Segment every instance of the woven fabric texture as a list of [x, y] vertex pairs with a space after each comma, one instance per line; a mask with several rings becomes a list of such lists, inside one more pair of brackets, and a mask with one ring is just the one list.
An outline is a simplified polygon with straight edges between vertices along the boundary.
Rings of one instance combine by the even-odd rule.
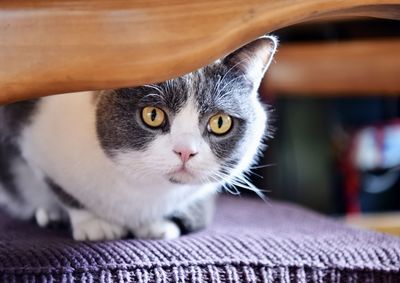
[[259, 200], [236, 197], [221, 197], [218, 202], [215, 220], [212, 226], [205, 231], [188, 235], [172, 241], [153, 241], [125, 240], [102, 242], [75, 242], [69, 238], [68, 233], [64, 231], [37, 228], [34, 224], [15, 221], [5, 216], [0, 216], [0, 279], [4, 282], [283, 282], [400, 282], [400, 238], [372, 232], [358, 230], [347, 227], [335, 221], [298, 207], [279, 203], [265, 203]]

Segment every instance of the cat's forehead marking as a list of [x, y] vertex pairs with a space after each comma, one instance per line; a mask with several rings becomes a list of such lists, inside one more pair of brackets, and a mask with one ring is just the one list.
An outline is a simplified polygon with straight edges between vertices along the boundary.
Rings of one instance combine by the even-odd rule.
[[193, 95], [189, 95], [187, 100], [185, 104], [182, 108], [176, 115], [174, 119], [173, 123], [171, 127], [171, 133], [172, 135], [184, 133], [189, 133], [196, 134], [196, 136], [200, 137], [200, 133], [198, 125], [199, 121], [199, 116], [196, 105]]
[[222, 64], [216, 64], [205, 67], [194, 73], [193, 85], [194, 91], [194, 95], [199, 113], [202, 118], [218, 112], [224, 112], [237, 117], [248, 118], [250, 102], [249, 96], [250, 96], [251, 89], [242, 76], [239, 76]]
[[[248, 97], [247, 93], [250, 91], [243, 78], [239, 77], [232, 72], [228, 73], [226, 67], [220, 64], [215, 64], [195, 71], [184, 76], [163, 82], [157, 86], [157, 97], [151, 97], [151, 93], [146, 95], [145, 99], [158, 99], [162, 106], [174, 113], [178, 113], [188, 102], [190, 97], [194, 98], [194, 102], [196, 106], [196, 111], [204, 116], [223, 111], [229, 113], [242, 113], [243, 106], [247, 104]], [[243, 93], [247, 94], [243, 97]]]

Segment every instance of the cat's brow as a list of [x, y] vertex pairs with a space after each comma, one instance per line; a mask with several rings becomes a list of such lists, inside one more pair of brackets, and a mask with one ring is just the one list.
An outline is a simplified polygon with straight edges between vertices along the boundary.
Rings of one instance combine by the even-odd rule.
[[167, 104], [166, 98], [165, 96], [157, 93], [149, 93], [142, 97], [139, 101], [139, 103], [143, 104], [147, 104], [157, 106], [167, 106], [168, 102]]
[[231, 107], [233, 108], [226, 107], [222, 108], [223, 107], [208, 107], [206, 111], [202, 111], [200, 114], [200, 119], [204, 119], [209, 117], [210, 116], [220, 113], [223, 113], [231, 116], [232, 117], [242, 120], [246, 120], [247, 117], [236, 108]]
[[246, 103], [240, 103], [240, 100], [237, 99], [237, 97], [230, 97], [226, 96], [220, 99], [216, 99], [216, 98], [212, 96], [208, 96], [207, 98], [202, 101], [196, 101], [199, 109], [200, 116], [204, 117], [218, 113], [224, 113], [240, 119], [246, 120], [248, 114], [246, 110]]
[[185, 103], [187, 99], [187, 95], [183, 93], [171, 94], [173, 93], [163, 92], [162, 94], [160, 93], [151, 93], [147, 94], [140, 99], [139, 102], [142, 106], [147, 105], [155, 106], [167, 109], [172, 112], [177, 113], [182, 108]]

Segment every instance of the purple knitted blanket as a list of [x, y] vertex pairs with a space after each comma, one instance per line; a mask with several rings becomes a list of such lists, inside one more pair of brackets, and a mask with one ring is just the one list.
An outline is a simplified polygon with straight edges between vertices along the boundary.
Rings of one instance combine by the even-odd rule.
[[377, 233], [352, 229], [341, 224], [298, 207], [286, 204], [272, 203], [266, 204], [261, 201], [237, 197], [221, 197], [218, 203], [217, 215], [213, 225], [208, 230], [182, 237], [172, 241], [149, 241], [127, 240], [91, 243], [73, 242], [65, 231], [43, 230], [32, 224], [14, 221], [4, 216], [0, 216], [0, 277], [3, 282], [257, 282], [400, 282], [400, 238]]

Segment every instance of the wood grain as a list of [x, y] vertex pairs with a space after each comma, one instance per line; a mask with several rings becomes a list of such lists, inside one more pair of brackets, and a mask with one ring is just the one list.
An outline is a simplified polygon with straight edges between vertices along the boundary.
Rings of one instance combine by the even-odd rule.
[[0, 103], [10, 102], [22, 99], [51, 94], [75, 91], [111, 88], [136, 85], [168, 79], [191, 71], [209, 63], [261, 35], [279, 28], [301, 22], [340, 15], [351, 16], [358, 15], [384, 17], [399, 19], [400, 0], [348, 0], [344, 1], [324, 0], [205, 0], [188, 1], [184, 0], [139, 0], [135, 1], [121, 0], [92, 0], [88, 1], [68, 0], [49, 1], [45, 0], [1, 0], [0, 8]]
[[400, 95], [400, 39], [386, 39], [384, 40], [364, 40], [344, 42], [299, 44], [282, 45], [276, 55], [275, 62], [271, 67], [263, 83], [262, 88], [264, 93], [275, 92], [281, 95], [294, 96], [318, 96], [363, 95]]

